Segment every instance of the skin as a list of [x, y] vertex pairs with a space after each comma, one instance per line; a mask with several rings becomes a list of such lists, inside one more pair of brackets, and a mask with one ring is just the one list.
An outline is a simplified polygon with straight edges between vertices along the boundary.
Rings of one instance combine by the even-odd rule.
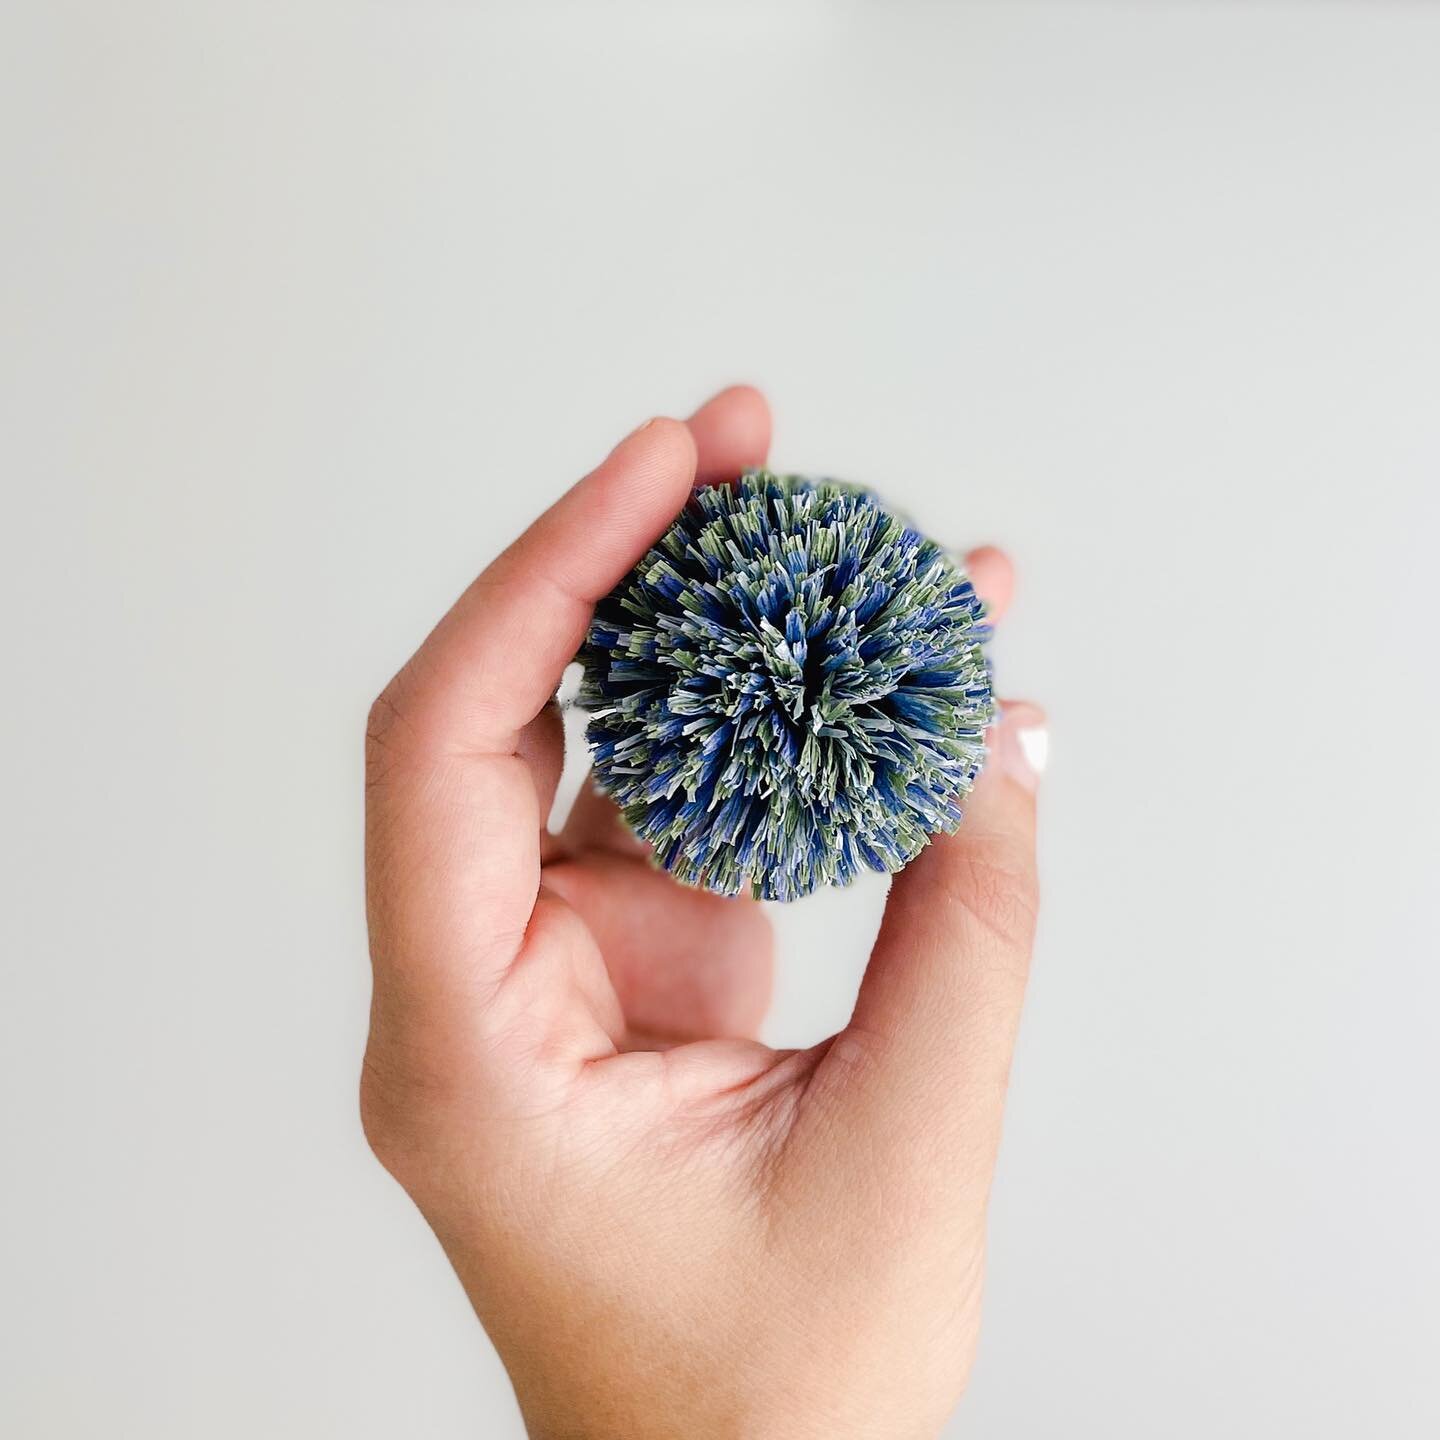
[[[544, 830], [561, 766], [562, 729], [551, 698], [598, 599], [616, 583], [681, 509], [694, 483], [726, 480], [766, 457], [771, 418], [757, 391], [727, 389], [685, 422], [659, 418], [629, 436], [474, 581], [372, 707], [367, 742], [367, 892], [375, 993], [360, 1096], [368, 1140], [429, 1221], [507, 1367], [532, 1437], [662, 1437], [934, 1437], [965, 1387], [979, 1326], [986, 1206], [1034, 930], [1034, 777], [1017, 736], [1043, 719], [1033, 706], [1009, 704], [959, 834], [938, 839], [896, 879], [850, 1024], [806, 1051], [775, 1051], [754, 1039], [772, 988], [772, 936], [759, 905], [685, 889], [651, 867], [609, 803], [587, 788], [560, 835]], [[971, 574], [997, 614], [1010, 599], [1012, 567], [998, 550], [969, 555]]]

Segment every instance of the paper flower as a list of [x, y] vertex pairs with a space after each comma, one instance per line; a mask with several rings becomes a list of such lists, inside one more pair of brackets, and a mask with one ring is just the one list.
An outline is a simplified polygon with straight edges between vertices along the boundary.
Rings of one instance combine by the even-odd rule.
[[982, 604], [958, 563], [859, 487], [752, 470], [734, 484], [699, 489], [674, 525], [597, 609], [579, 658], [585, 669], [577, 703], [593, 713], [587, 729], [595, 783], [616, 801], [632, 831], [652, 846], [656, 862], [684, 882], [718, 892], [792, 901], [826, 884], [849, 884], [863, 868], [894, 873], [917, 855], [934, 833], [954, 831], [984, 756], [984, 730], [994, 712]]

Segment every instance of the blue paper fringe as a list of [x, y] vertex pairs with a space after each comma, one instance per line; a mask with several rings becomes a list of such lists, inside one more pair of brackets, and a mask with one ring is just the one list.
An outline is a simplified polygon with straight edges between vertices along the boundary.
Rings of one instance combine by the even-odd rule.
[[826, 884], [849, 884], [863, 868], [893, 873], [915, 857], [934, 833], [954, 831], [984, 758], [984, 730], [994, 714], [984, 608], [966, 574], [951, 557], [858, 487], [753, 470], [734, 484], [699, 489], [681, 516], [620, 586], [598, 606], [580, 655], [584, 672], [578, 703], [593, 713], [587, 729], [595, 782], [618, 803], [630, 828], [653, 847], [656, 862], [682, 881], [724, 894], [792, 901]]

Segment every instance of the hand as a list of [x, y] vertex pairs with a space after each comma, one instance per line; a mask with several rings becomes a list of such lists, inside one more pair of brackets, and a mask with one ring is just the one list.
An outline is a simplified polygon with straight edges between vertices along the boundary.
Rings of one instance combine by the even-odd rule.
[[[958, 835], [936, 839], [895, 881], [850, 1025], [807, 1051], [774, 1051], [754, 1039], [771, 991], [768, 921], [759, 905], [685, 889], [651, 866], [608, 802], [588, 790], [559, 836], [545, 829], [561, 765], [562, 731], [552, 698], [594, 606], [669, 524], [698, 480], [722, 480], [764, 460], [771, 422], [760, 395], [736, 388], [713, 399], [687, 423], [656, 419], [627, 438], [474, 582], [372, 708], [367, 747], [367, 890], [375, 989], [361, 1095], [366, 1135], [431, 1223], [509, 1371], [533, 1437], [927, 1437], [935, 1434], [965, 1385], [978, 1328], [986, 1206], [1035, 918], [1034, 775], [1021, 740], [1042, 718], [1032, 706], [1010, 707]], [[968, 559], [977, 586], [998, 613], [1011, 589], [1009, 562], [988, 549]]]

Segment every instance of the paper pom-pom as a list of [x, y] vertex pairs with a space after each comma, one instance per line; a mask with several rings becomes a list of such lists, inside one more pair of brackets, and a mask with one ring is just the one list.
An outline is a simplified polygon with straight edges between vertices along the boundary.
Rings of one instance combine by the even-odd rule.
[[753, 471], [734, 484], [700, 488], [674, 525], [596, 611], [580, 656], [584, 669], [578, 703], [593, 713], [587, 730], [596, 784], [616, 801], [633, 831], [652, 846], [656, 862], [682, 881], [717, 892], [791, 901], [825, 884], [847, 884], [864, 868], [893, 873], [915, 857], [934, 833], [953, 831], [984, 757], [984, 729], [994, 714], [982, 604], [960, 565], [859, 487]]

